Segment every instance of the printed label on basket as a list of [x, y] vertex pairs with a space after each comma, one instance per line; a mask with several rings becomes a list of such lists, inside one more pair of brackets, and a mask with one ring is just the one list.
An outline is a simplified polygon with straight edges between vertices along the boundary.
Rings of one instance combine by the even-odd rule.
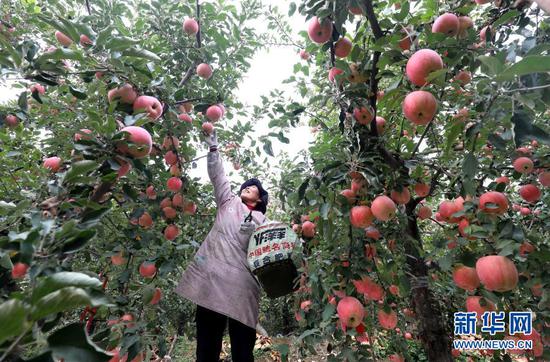
[[290, 258], [290, 257], [298, 239], [296, 233], [292, 230], [290, 226], [280, 222], [271, 222], [262, 225], [256, 228], [249, 241], [248, 254], [248, 265], [252, 271], [274, 262]]

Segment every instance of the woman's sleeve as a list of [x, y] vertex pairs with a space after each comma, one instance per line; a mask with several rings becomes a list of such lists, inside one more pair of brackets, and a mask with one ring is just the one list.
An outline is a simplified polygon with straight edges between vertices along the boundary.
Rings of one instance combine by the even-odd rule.
[[216, 203], [218, 207], [221, 207], [225, 202], [229, 201], [232, 197], [230, 185], [229, 181], [226, 176], [224, 171], [223, 166], [219, 152], [216, 150], [214, 151], [210, 151], [207, 156], [207, 168], [209, 177], [213, 185], [214, 189], [214, 194]]

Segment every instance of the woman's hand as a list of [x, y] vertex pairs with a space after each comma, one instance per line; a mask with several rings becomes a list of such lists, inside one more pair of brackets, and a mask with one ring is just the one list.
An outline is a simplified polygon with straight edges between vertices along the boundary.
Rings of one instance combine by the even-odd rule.
[[249, 236], [253, 233], [256, 227], [256, 225], [254, 222], [250, 222], [243, 221], [240, 225], [240, 232]]
[[210, 135], [204, 134], [205, 135], [204, 139], [207, 144], [208, 145], [210, 150], [213, 148], [216, 148], [217, 150], [218, 143], [217, 136], [215, 128], [214, 130]]

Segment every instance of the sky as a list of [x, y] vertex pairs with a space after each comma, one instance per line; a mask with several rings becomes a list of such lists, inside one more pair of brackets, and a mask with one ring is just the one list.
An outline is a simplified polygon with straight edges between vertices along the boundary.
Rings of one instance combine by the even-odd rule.
[[[299, 98], [292, 87], [281, 82], [292, 74], [294, 63], [301, 61], [295, 47], [284, 46], [274, 47], [257, 52], [250, 62], [250, 67], [236, 93], [237, 98], [241, 103], [251, 106], [261, 104], [261, 96], [269, 94], [271, 90], [276, 88], [285, 90], [290, 97]], [[277, 163], [277, 156], [283, 148], [290, 155], [296, 154], [301, 150], [308, 147], [309, 142], [314, 141], [309, 126], [305, 125], [293, 129], [285, 136], [290, 139], [290, 144], [282, 144], [277, 139], [272, 139], [275, 158], [269, 156], [269, 165], [265, 166], [276, 170]], [[291, 18], [287, 18], [293, 32], [291, 35], [294, 40], [299, 40], [297, 33], [306, 27], [304, 17], [296, 12]], [[190, 177], [198, 177], [204, 182], [208, 182], [206, 166], [206, 158], [197, 161], [197, 168], [191, 170]], [[9, 85], [0, 85], [0, 103], [15, 99], [21, 90], [10, 89]], [[224, 159], [224, 167], [230, 180], [239, 183], [245, 181], [239, 172], [235, 172], [231, 163]], [[277, 6], [282, 14], [287, 15], [290, 1], [262, 0], [266, 7], [270, 5]], [[260, 136], [269, 133], [268, 120], [261, 120], [254, 127], [254, 135]], [[253, 24], [259, 33], [266, 30], [267, 22], [259, 19]], [[206, 154], [206, 145], [204, 145], [204, 153], [198, 152], [198, 155]], [[263, 160], [266, 155], [262, 154], [258, 161]], [[228, 120], [224, 122], [232, 122]]]

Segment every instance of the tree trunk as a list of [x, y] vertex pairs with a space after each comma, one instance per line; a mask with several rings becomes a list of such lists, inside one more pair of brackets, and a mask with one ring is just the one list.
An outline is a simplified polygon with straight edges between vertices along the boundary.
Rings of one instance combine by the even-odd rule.
[[440, 308], [428, 287], [428, 269], [423, 258], [419, 254], [414, 243], [421, 245], [422, 241], [418, 227], [413, 205], [416, 204], [409, 204], [407, 207], [407, 214], [408, 220], [406, 228], [407, 237], [404, 244], [407, 257], [407, 263], [413, 276], [408, 276], [411, 283], [411, 301], [419, 325], [420, 337], [428, 357], [428, 361], [441, 362], [452, 362], [450, 337]]

